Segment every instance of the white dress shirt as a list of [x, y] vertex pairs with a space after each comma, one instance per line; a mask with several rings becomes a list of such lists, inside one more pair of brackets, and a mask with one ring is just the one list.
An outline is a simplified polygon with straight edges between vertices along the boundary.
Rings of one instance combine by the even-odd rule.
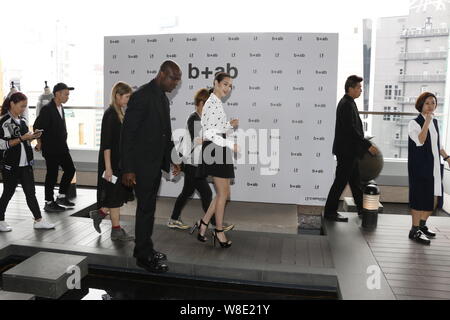
[[215, 144], [222, 147], [227, 147], [233, 150], [235, 144], [233, 140], [223, 138], [221, 134], [226, 134], [228, 130], [233, 129], [229, 121], [227, 121], [227, 117], [224, 110], [222, 102], [213, 92], [209, 98], [206, 102], [202, 110], [201, 123], [203, 135], [203, 139], [211, 141]]
[[[429, 127], [428, 133], [431, 139], [432, 152], [434, 159], [434, 170], [433, 174], [434, 178], [434, 196], [442, 196], [441, 182], [441, 178], [440, 165], [441, 165], [440, 152], [439, 148], [442, 149], [442, 145], [438, 147], [438, 136], [433, 120]], [[414, 120], [409, 121], [408, 131], [409, 137], [414, 141], [417, 147], [421, 147], [425, 144], [421, 144], [419, 140], [419, 135], [422, 130], [421, 126]], [[420, 116], [424, 117], [422, 114]]]

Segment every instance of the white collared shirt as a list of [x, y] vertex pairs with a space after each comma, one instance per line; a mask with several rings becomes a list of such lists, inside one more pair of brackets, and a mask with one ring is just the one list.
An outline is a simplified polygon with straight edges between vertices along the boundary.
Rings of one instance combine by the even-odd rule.
[[[438, 136], [433, 120], [429, 127], [428, 133], [430, 136], [431, 142], [432, 152], [434, 159], [434, 170], [433, 174], [434, 178], [434, 196], [442, 196], [441, 179], [440, 165], [441, 165], [440, 151], [439, 148], [442, 149], [442, 144], [438, 147]], [[408, 131], [409, 137], [413, 140], [417, 147], [421, 147], [425, 144], [420, 143], [419, 139], [419, 135], [422, 130], [421, 126], [414, 120], [409, 121]], [[424, 118], [422, 114], [420, 115]]]
[[201, 122], [203, 135], [203, 139], [211, 141], [215, 144], [222, 147], [227, 147], [233, 150], [234, 146], [234, 141], [228, 139], [224, 139], [221, 134], [226, 134], [228, 130], [233, 129], [229, 121], [227, 121], [227, 117], [224, 110], [222, 102], [213, 92], [209, 98], [206, 102], [202, 111]]

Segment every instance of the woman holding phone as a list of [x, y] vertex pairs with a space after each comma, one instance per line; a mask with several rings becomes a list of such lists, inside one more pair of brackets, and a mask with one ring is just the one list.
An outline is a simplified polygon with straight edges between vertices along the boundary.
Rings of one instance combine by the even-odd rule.
[[131, 241], [135, 238], [127, 234], [125, 230], [120, 226], [120, 209], [128, 200], [132, 191], [121, 183], [121, 174], [119, 166], [119, 146], [121, 129], [126, 107], [132, 92], [132, 88], [127, 84], [123, 82], [117, 82], [112, 89], [110, 106], [105, 112], [103, 116], [101, 130], [101, 142], [99, 154], [98, 169], [97, 200], [97, 205], [98, 209], [90, 212], [90, 216], [93, 220], [94, 227], [97, 232], [101, 233], [100, 225], [102, 220], [109, 214], [111, 218], [112, 227], [111, 232], [111, 240], [126, 241]]
[[21, 184], [26, 197], [27, 204], [34, 217], [34, 229], [54, 229], [55, 225], [47, 222], [43, 220], [35, 192], [35, 184], [33, 170], [32, 166], [33, 162], [33, 153], [31, 145], [31, 141], [40, 137], [43, 132], [40, 130], [30, 134], [27, 121], [23, 116], [27, 106], [27, 98], [22, 92], [16, 92], [6, 99], [2, 105], [0, 123], [0, 149], [2, 161], [3, 191], [0, 201], [0, 232], [8, 232], [13, 230], [5, 221], [5, 212], [18, 184]]

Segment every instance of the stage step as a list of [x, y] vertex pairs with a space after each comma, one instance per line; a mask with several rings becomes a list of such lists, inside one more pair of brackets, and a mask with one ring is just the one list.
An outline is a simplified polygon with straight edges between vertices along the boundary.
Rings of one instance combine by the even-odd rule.
[[[357, 210], [353, 197], [344, 197], [343, 208], [343, 212], [357, 212]], [[382, 213], [383, 211], [383, 206], [380, 202], [379, 204], [379, 213]]]
[[0, 301], [3, 300], [35, 300], [35, 296], [31, 294], [27, 294], [15, 292], [11, 292], [5, 291], [0, 290]]
[[57, 299], [69, 290], [76, 288], [75, 284], [88, 274], [88, 268], [87, 257], [83, 256], [45, 252], [39, 252], [3, 274], [3, 289], [8, 291], [26, 293], [32, 294], [38, 297]]

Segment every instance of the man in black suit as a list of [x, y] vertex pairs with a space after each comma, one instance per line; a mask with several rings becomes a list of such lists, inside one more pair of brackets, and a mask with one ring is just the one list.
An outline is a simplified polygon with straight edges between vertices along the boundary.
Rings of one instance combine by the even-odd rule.
[[[181, 70], [175, 62], [168, 60], [163, 63], [155, 79], [141, 87], [133, 93], [129, 101], [122, 128], [121, 143], [121, 163], [123, 175], [122, 180], [123, 184], [130, 187], [134, 186], [137, 199], [134, 257], [138, 266], [143, 268], [150, 272], [167, 272], [168, 266], [162, 262], [167, 259], [166, 255], [155, 250], [151, 238], [153, 230], [157, 195], [161, 179], [161, 169], [169, 173], [170, 167], [172, 150], [174, 146], [172, 138], [169, 101], [165, 93], [170, 92], [176, 88], [181, 79]], [[174, 167], [179, 170], [178, 166]]]
[[[72, 207], [76, 205], [69, 201], [66, 196], [76, 170], [71, 157], [67, 143], [67, 132], [63, 104], [68, 101], [70, 91], [75, 89], [63, 83], [59, 83], [54, 86], [53, 91], [54, 97], [51, 102], [43, 106], [33, 126], [34, 130], [39, 129], [43, 130], [42, 136], [38, 141], [35, 150], [42, 151], [43, 157], [45, 158], [47, 171], [45, 181], [45, 197], [46, 203], [44, 209], [47, 212], [60, 212], [65, 211], [65, 207]], [[59, 194], [55, 203], [54, 199], [54, 188], [57, 182], [58, 172], [60, 165], [64, 172], [60, 183]]]
[[337, 212], [340, 197], [348, 182], [349, 183], [359, 214], [362, 210], [363, 194], [359, 171], [359, 159], [364, 153], [368, 151], [373, 155], [378, 154], [378, 149], [365, 139], [362, 124], [355, 101], [362, 94], [362, 88], [361, 84], [363, 78], [353, 75], [348, 78], [345, 84], [345, 89], [346, 93], [337, 106], [336, 116], [335, 137], [332, 150], [337, 159], [337, 165], [334, 183], [329, 192], [324, 212], [324, 218], [329, 220], [341, 222], [347, 222], [348, 218], [342, 216]]

